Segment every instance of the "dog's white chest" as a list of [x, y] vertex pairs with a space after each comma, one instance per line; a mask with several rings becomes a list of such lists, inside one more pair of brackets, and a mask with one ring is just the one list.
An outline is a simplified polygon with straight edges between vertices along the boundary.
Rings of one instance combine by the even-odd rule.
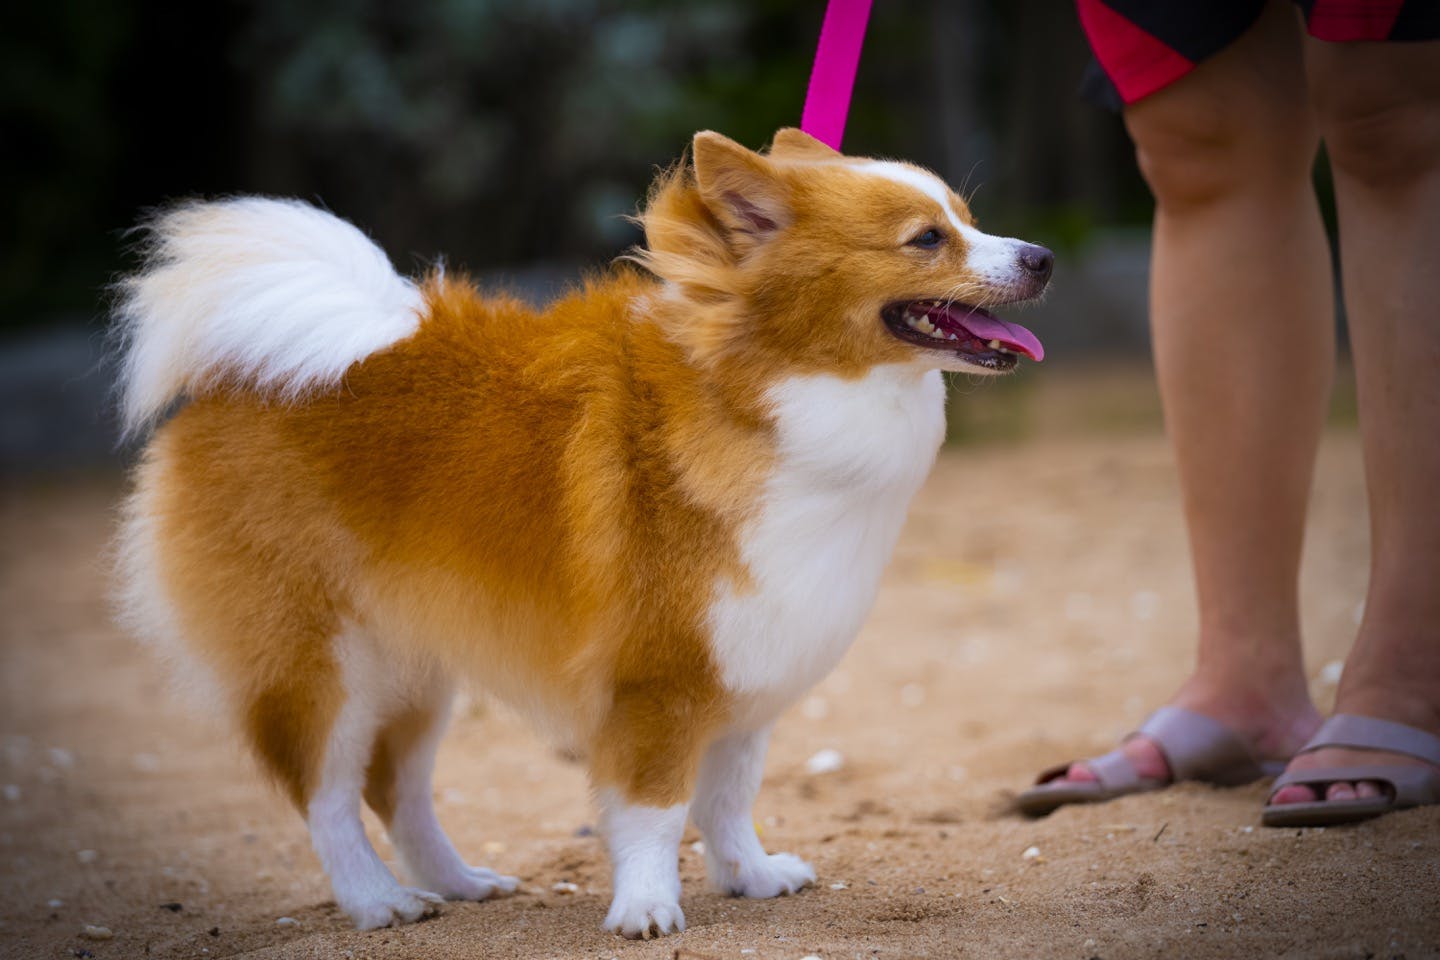
[[824, 376], [791, 379], [772, 390], [779, 436], [777, 466], [768, 480], [758, 515], [741, 534], [741, 553], [752, 577], [749, 584], [718, 583], [709, 618], [712, 648], [726, 688], [736, 696], [740, 724], [765, 724], [833, 668], [853, 640], [872, 604], [881, 572], [889, 558], [912, 497], [930, 469], [944, 431], [943, 385], [938, 372], [885, 366], [856, 381]]

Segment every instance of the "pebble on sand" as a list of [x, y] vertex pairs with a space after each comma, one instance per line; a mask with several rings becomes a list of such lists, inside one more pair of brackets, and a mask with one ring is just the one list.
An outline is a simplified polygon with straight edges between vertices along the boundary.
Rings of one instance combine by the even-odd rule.
[[552, 886], [552, 890], [556, 893], [566, 895], [578, 893], [579, 889], [578, 885], [572, 882], [562, 881], [556, 883]]
[[805, 765], [808, 773], [817, 775], [837, 771], [843, 767], [845, 761], [843, 755], [835, 749], [827, 748], [819, 751], [809, 758]]
[[283, 916], [276, 919], [275, 924], [277, 926], [289, 927], [294, 926], [299, 926], [299, 921], [293, 917]]
[[1041, 859], [1041, 853], [1038, 847], [1032, 845], [1023, 851], [1022, 855], [1022, 859], [1029, 860], [1037, 860]]
[[87, 924], [83, 928], [80, 935], [85, 939], [91, 940], [102, 941], [113, 939], [114, 935], [110, 928], [104, 926]]
[[82, 864], [90, 864], [95, 862], [99, 856], [98, 852], [92, 849], [83, 849], [76, 852], [76, 859]]

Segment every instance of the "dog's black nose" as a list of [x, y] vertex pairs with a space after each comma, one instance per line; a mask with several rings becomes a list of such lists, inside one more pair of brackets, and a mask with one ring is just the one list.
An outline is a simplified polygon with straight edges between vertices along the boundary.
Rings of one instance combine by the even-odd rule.
[[1023, 269], [1037, 279], [1043, 282], [1049, 279], [1053, 268], [1054, 255], [1050, 250], [1041, 246], [1028, 244], [1023, 247], [1018, 255], [1018, 262]]

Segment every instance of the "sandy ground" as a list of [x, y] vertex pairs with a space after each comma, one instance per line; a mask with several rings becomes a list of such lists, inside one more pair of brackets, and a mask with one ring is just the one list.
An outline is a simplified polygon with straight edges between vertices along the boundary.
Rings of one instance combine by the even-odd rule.
[[[1104, 749], [1166, 695], [1187, 670], [1194, 622], [1173, 468], [1162, 438], [1152, 433], [948, 451], [917, 501], [871, 619], [842, 667], [780, 723], [756, 811], [767, 845], [811, 859], [820, 877], [817, 887], [777, 901], [730, 900], [707, 890], [690, 835], [681, 854], [688, 932], [657, 942], [631, 944], [600, 931], [610, 884], [581, 773], [505, 715], [472, 703], [460, 710], [442, 753], [436, 789], [441, 816], [468, 857], [524, 878], [522, 893], [492, 903], [447, 905], [442, 917], [400, 929], [357, 934], [337, 911], [298, 817], [261, 782], [224, 729], [169, 696], [160, 670], [107, 622], [102, 555], [119, 486], [112, 478], [10, 487], [0, 543], [0, 954], [6, 957], [523, 958], [783, 958], [986, 957], [1077, 958], [1197, 957], [1413, 958], [1440, 956], [1440, 809], [1413, 810], [1353, 828], [1275, 831], [1258, 826], [1263, 785], [1223, 791], [1195, 785], [1029, 821], [1007, 811], [1007, 798], [1044, 764]], [[1356, 437], [1333, 430], [1323, 450], [1302, 590], [1315, 695], [1328, 707], [1337, 659], [1350, 643], [1365, 582], [1366, 531]], [[807, 759], [828, 748], [844, 757], [838, 771], [808, 773]], [[83, 939], [85, 924], [108, 927], [112, 940]]]

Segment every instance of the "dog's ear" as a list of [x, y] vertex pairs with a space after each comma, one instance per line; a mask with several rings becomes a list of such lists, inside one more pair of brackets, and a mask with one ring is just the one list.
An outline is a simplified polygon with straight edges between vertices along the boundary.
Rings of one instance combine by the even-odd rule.
[[833, 159], [843, 156], [839, 152], [807, 133], [797, 128], [781, 128], [774, 136], [769, 154], [782, 157], [807, 157], [815, 159]]
[[788, 191], [774, 167], [766, 158], [713, 131], [703, 131], [695, 135], [693, 143], [693, 161], [696, 184], [704, 204], [733, 238], [746, 242], [763, 242], [787, 226], [791, 220]]

